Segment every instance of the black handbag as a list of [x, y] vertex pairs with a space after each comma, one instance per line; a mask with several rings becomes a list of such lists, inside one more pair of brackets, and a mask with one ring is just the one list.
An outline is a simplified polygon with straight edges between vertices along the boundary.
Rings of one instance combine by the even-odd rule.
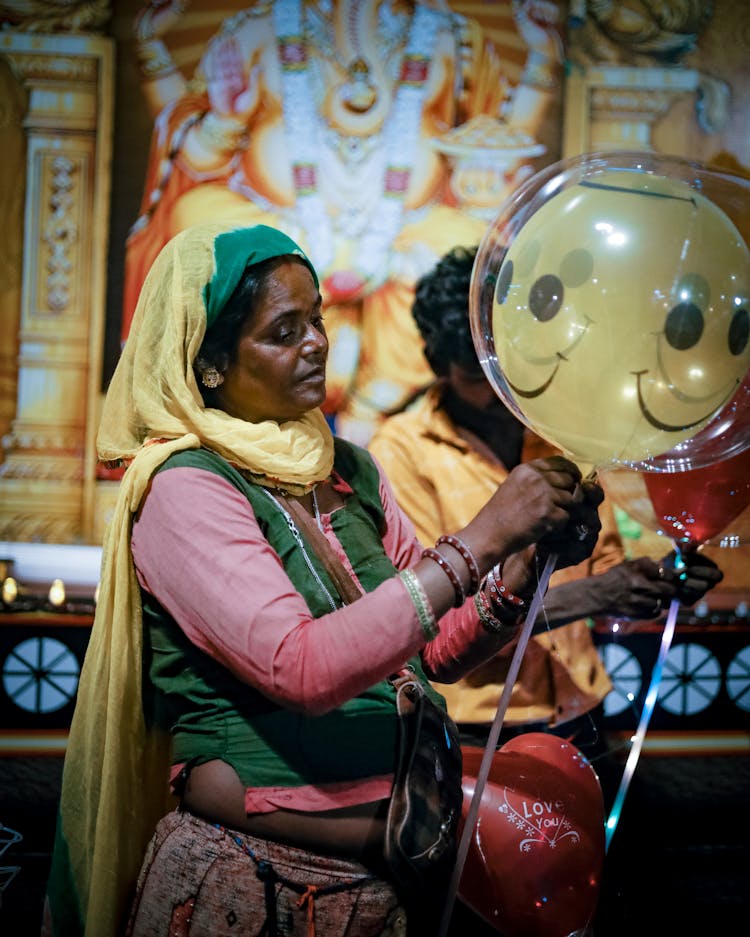
[[447, 712], [433, 702], [414, 673], [406, 669], [391, 679], [397, 694], [396, 700], [399, 722], [396, 767], [386, 826], [385, 857], [396, 882], [406, 890], [432, 889], [449, 879], [455, 862], [459, 822], [463, 797], [462, 788], [462, 756], [457, 728]]

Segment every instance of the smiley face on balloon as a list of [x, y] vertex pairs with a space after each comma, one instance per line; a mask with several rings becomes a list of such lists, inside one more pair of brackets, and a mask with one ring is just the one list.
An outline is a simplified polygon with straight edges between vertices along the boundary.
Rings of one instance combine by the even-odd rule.
[[750, 251], [727, 213], [685, 181], [631, 168], [612, 168], [589, 175], [555, 192], [526, 219], [499, 258], [497, 268], [480, 271], [484, 297], [492, 287], [490, 326], [492, 351], [499, 370], [492, 382], [522, 419], [574, 459], [599, 465], [633, 462], [657, 456], [696, 434], [733, 397], [750, 367]]

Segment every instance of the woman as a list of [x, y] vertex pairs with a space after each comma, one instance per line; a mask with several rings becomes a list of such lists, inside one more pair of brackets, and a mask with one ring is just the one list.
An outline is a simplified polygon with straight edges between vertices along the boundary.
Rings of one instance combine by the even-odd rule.
[[[264, 226], [236, 229], [212, 225], [189, 228], [166, 245], [147, 276], [127, 343], [106, 397], [98, 443], [101, 459], [129, 461], [104, 549], [100, 600], [82, 675], [65, 764], [60, 820], [45, 917], [50, 933], [114, 935], [124, 923], [144, 849], [152, 833], [127, 930], [132, 935], [306, 933], [308, 913], [325, 936], [406, 934], [401, 900], [383, 869], [382, 846], [395, 757], [395, 691], [388, 677], [409, 662], [421, 680], [452, 681], [512, 640], [535, 585], [536, 564], [553, 550], [563, 565], [578, 562], [591, 552], [597, 535], [600, 488], [582, 483], [575, 465], [559, 457], [519, 467], [454, 541], [423, 550], [372, 457], [355, 445], [333, 438], [321, 411], [328, 348], [316, 273], [299, 247], [279, 231]], [[305, 531], [308, 515], [365, 594], [346, 605]], [[490, 597], [479, 581], [498, 563], [510, 598]], [[179, 809], [170, 811], [166, 793], [170, 766]]]

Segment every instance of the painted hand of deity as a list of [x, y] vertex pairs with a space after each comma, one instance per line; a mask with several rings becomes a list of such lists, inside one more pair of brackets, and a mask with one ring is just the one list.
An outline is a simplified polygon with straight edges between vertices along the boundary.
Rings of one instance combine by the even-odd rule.
[[241, 54], [236, 40], [230, 35], [222, 38], [212, 45], [206, 58], [205, 66], [206, 70], [207, 92], [213, 110], [219, 114], [237, 117], [248, 117], [258, 105], [260, 67], [257, 63], [251, 67], [246, 77]]
[[138, 14], [134, 23], [134, 33], [138, 41], [145, 41], [165, 36], [179, 20], [184, 12], [187, 0], [151, 0]]
[[550, 60], [560, 62], [563, 57], [561, 40], [559, 30], [559, 9], [557, 4], [548, 0], [514, 0], [513, 11], [516, 26], [529, 51]]

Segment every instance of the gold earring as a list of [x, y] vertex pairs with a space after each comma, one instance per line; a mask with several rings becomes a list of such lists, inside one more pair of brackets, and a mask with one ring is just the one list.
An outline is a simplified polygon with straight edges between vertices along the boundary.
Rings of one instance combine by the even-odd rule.
[[201, 372], [201, 383], [207, 388], [214, 389], [221, 385], [224, 381], [223, 375], [212, 365]]

